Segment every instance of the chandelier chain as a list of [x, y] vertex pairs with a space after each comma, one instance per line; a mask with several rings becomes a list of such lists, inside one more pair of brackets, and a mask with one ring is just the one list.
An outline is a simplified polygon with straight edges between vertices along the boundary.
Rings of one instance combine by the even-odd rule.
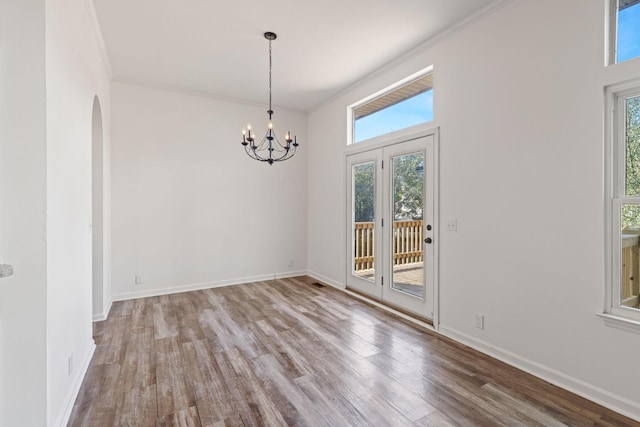
[[272, 42], [273, 41], [269, 40], [269, 110], [272, 111]]

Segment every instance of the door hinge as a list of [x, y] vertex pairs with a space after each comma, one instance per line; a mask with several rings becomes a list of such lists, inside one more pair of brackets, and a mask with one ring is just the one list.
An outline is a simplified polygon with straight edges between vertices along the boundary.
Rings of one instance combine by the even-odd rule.
[[384, 169], [384, 160], [382, 160], [381, 163], [381, 168]]
[[384, 283], [384, 278], [385, 277], [381, 276], [381, 284], [383, 287]]
[[381, 222], [381, 226], [384, 227], [384, 220], [382, 217]]

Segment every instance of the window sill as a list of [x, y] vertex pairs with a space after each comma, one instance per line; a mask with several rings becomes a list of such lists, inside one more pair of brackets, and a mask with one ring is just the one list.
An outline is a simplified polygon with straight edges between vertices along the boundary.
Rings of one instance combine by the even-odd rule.
[[612, 327], [634, 333], [640, 334], [640, 321], [638, 321], [614, 315], [607, 313], [596, 313], [596, 315], [602, 318], [606, 326]]

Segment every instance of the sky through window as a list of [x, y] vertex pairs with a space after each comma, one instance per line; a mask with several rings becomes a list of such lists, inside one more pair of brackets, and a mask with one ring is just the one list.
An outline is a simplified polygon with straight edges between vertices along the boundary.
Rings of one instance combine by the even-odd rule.
[[371, 138], [415, 125], [433, 120], [433, 89], [422, 93], [369, 115], [356, 120], [354, 124], [355, 128], [354, 136], [355, 142], [359, 142]]
[[640, 57], [640, 3], [637, 3], [618, 12], [617, 44], [617, 55], [616, 62], [622, 62], [633, 58]]

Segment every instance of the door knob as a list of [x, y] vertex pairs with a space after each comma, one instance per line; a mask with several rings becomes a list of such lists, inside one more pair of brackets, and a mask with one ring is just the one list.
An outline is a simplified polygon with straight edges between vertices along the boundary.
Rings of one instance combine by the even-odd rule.
[[432, 238], [428, 237], [424, 240], [426, 242], [424, 243], [431, 244], [432, 242]]

